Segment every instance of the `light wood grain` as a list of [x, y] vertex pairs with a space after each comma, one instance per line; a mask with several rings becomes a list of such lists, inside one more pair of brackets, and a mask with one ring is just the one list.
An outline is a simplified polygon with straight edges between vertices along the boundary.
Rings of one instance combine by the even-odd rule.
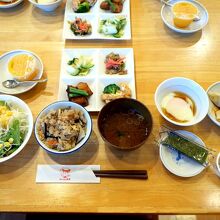
[[[200, 0], [208, 9], [210, 16], [209, 24], [201, 31], [192, 35], [180, 35], [172, 32], [164, 25], [160, 17], [160, 11], [161, 5], [159, 0], [131, 0], [131, 11], [132, 41], [71, 41], [63, 42], [62, 35], [64, 4], [55, 13], [47, 14], [35, 8], [27, 1], [13, 9], [5, 10], [0, 10], [0, 54], [18, 48], [30, 50], [38, 54], [43, 60], [45, 72], [49, 79], [47, 85], [38, 85], [30, 91], [18, 96], [29, 104], [35, 118], [42, 108], [57, 99], [61, 54], [62, 48], [130, 47], [134, 48], [135, 60], [136, 85], [137, 99], [146, 104], [153, 116], [154, 124], [153, 133], [142, 147], [132, 152], [123, 152], [111, 149], [105, 146], [97, 130], [97, 114], [92, 114], [94, 126], [92, 136], [84, 148], [73, 155], [62, 157], [48, 155], [45, 151], [38, 146], [33, 135], [27, 146], [13, 159], [0, 165], [0, 211], [25, 212], [118, 213], [220, 213], [220, 180], [209, 167], [202, 173], [194, 178], [184, 179], [174, 176], [165, 169], [160, 161], [157, 148], [154, 144], [154, 136], [157, 132], [161, 124], [167, 124], [158, 113], [154, 103], [154, 93], [159, 83], [168, 78], [176, 76], [189, 77], [202, 85], [204, 89], [220, 79], [220, 30], [219, 26], [220, 16], [220, 5], [218, 0]], [[36, 169], [38, 164], [55, 164], [100, 164], [103, 169], [147, 169], [149, 176], [148, 181], [112, 179], [102, 179], [100, 184], [35, 184]], [[201, 137], [209, 147], [220, 150], [219, 139], [219, 129], [206, 117], [202, 122], [195, 126], [185, 128]]]

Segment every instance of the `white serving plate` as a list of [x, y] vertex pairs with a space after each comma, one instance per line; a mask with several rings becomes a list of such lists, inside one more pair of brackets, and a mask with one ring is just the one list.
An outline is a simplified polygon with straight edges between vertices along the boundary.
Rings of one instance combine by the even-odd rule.
[[[175, 150], [169, 147], [165, 146], [161, 144], [160, 147], [160, 158], [164, 166], [172, 173], [178, 176], [183, 177], [192, 177], [202, 172], [205, 168], [204, 166], [198, 163], [192, 159], [182, 154], [179, 158], [179, 153]], [[190, 132], [183, 130], [177, 131], [177, 133], [178, 133], [197, 143], [202, 145], [205, 146], [204, 142], [197, 136], [194, 134]]]
[[[214, 106], [213, 102], [212, 102], [209, 97], [209, 108], [208, 115], [211, 120], [217, 125], [220, 126], [220, 122], [216, 120], [215, 113], [213, 110]], [[220, 94], [220, 82], [217, 82], [213, 84], [207, 89], [207, 95], [210, 92], [219, 92]]]
[[[130, 14], [130, 0], [126, 0], [124, 3], [123, 9], [121, 13], [111, 13], [110, 11], [106, 11], [99, 8], [100, 4], [103, 0], [98, 0], [96, 4], [92, 7], [90, 11], [86, 13], [75, 13], [72, 8], [72, 2], [71, 0], [67, 0], [66, 5], [64, 20], [63, 37], [65, 39], [82, 40], [93, 39], [114, 40], [130, 40], [131, 38]], [[127, 23], [124, 30], [124, 34], [121, 38], [117, 38], [109, 36], [108, 36], [98, 33], [99, 24], [100, 20], [114, 17], [116, 16], [125, 16], [127, 21]], [[73, 21], [77, 17], [84, 19], [82, 20], [87, 20], [92, 26], [92, 33], [89, 35], [82, 36], [76, 35], [70, 30], [70, 26], [69, 21]]]
[[[209, 16], [207, 11], [205, 7], [200, 3], [196, 1], [192, 0], [183, 0], [185, 1], [193, 3], [198, 9], [199, 10], [199, 14], [200, 20], [198, 21], [192, 22], [188, 27], [184, 28], [179, 28], [174, 25], [173, 20], [173, 14], [170, 6], [168, 6], [164, 4], [161, 9], [161, 16], [164, 23], [171, 29], [176, 32], [181, 33], [193, 33], [198, 31], [205, 27], [208, 22]], [[182, 0], [172, 0], [168, 2], [171, 4], [173, 4], [177, 2], [184, 1]]]
[[0, 9], [2, 8], [6, 9], [4, 8], [11, 8], [16, 6], [22, 2], [24, 0], [18, 0], [14, 2], [9, 4], [4, 5], [0, 5]]
[[9, 73], [8, 68], [8, 63], [11, 58], [16, 55], [21, 54], [28, 54], [33, 56], [36, 58], [37, 62], [38, 73], [35, 79], [38, 79], [42, 77], [43, 71], [43, 64], [41, 60], [37, 55], [30, 51], [24, 50], [14, 50], [9, 52], [8, 52], [1, 55], [0, 58], [0, 71], [1, 69], [0, 76], [0, 92], [2, 93], [14, 95], [14, 94], [18, 94], [26, 92], [33, 88], [37, 83], [26, 83], [12, 89], [10, 89], [3, 87], [2, 82], [9, 79], [13, 79], [13, 76]]
[[[64, 49], [62, 57], [61, 66], [60, 80], [59, 85], [58, 100], [68, 100], [68, 98], [66, 90], [68, 85], [76, 85], [80, 82], [84, 82], [87, 83], [93, 92], [93, 95], [89, 99], [89, 105], [85, 108], [89, 111], [100, 111], [105, 104], [101, 99], [101, 95], [104, 88], [106, 86], [113, 83], [117, 84], [123, 82], [127, 83], [130, 88], [132, 92], [132, 98], [136, 98], [135, 82], [134, 67], [134, 57], [132, 48], [113, 48], [99, 49], [93, 48], [95, 49]], [[81, 55], [92, 56], [94, 62], [94, 66], [90, 72], [87, 76], [71, 76], [66, 70], [67, 62], [71, 59]], [[105, 74], [105, 70], [104, 61], [107, 54], [112, 52], [117, 53], [125, 57], [126, 68], [128, 72], [126, 75], [109, 75]]]

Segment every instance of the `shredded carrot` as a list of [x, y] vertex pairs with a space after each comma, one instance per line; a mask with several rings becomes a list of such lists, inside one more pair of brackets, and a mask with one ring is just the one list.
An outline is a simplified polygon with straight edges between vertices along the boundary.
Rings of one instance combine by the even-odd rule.
[[57, 145], [58, 143], [58, 141], [54, 139], [50, 140], [47, 140], [47, 144], [51, 146]]

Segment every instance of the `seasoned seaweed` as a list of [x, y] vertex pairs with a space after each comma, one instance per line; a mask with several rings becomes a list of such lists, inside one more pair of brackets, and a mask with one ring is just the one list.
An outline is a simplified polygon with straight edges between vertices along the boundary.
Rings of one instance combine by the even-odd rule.
[[193, 159], [199, 163], [203, 165], [207, 162], [207, 158], [209, 153], [208, 150], [196, 143], [187, 139], [180, 135], [179, 135], [175, 132], [169, 131], [167, 137], [163, 140], [162, 140], [161, 144], [171, 147], [176, 150], [185, 155]]

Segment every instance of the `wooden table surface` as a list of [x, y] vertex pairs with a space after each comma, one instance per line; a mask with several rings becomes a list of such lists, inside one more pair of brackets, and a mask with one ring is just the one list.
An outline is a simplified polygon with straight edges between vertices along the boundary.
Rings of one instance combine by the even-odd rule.
[[[94, 126], [92, 136], [84, 148], [70, 156], [51, 156], [38, 146], [33, 135], [27, 146], [13, 159], [0, 165], [0, 211], [25, 212], [60, 212], [83, 213], [220, 213], [220, 180], [210, 167], [196, 177], [184, 179], [173, 175], [166, 170], [160, 160], [157, 148], [154, 144], [153, 133], [157, 134], [160, 124], [168, 124], [159, 114], [154, 103], [154, 93], [159, 83], [168, 78], [176, 76], [182, 76], [190, 78], [196, 81], [205, 89], [210, 85], [220, 79], [220, 30], [219, 26], [220, 16], [220, 5], [218, 0], [201, 0], [209, 12], [210, 17], [208, 25], [202, 30], [192, 35], [180, 35], [169, 30], [163, 23], [160, 16], [161, 5], [159, 0], [131, 0], [131, 15], [132, 41], [71, 41], [63, 42], [62, 33], [64, 13], [64, 4], [53, 13], [45, 13], [33, 7], [27, 0], [13, 9], [6, 10], [0, 9], [0, 54], [19, 48], [30, 50], [38, 54], [43, 59], [45, 74], [49, 79], [47, 85], [38, 85], [30, 91], [18, 96], [29, 105], [35, 118], [41, 109], [57, 99], [59, 82], [61, 54], [63, 48], [130, 47], [134, 48], [137, 99], [144, 103], [151, 111], [154, 121], [153, 132], [146, 143], [140, 148], [131, 152], [121, 152], [105, 146], [97, 130], [97, 114], [92, 114]], [[38, 164], [100, 164], [103, 169], [148, 169], [149, 179], [145, 181], [138, 180], [102, 179], [100, 184], [35, 184], [36, 170]], [[193, 132], [203, 139], [206, 145], [220, 151], [219, 136], [219, 127], [215, 126], [207, 116], [202, 122], [195, 126], [185, 128]]]

